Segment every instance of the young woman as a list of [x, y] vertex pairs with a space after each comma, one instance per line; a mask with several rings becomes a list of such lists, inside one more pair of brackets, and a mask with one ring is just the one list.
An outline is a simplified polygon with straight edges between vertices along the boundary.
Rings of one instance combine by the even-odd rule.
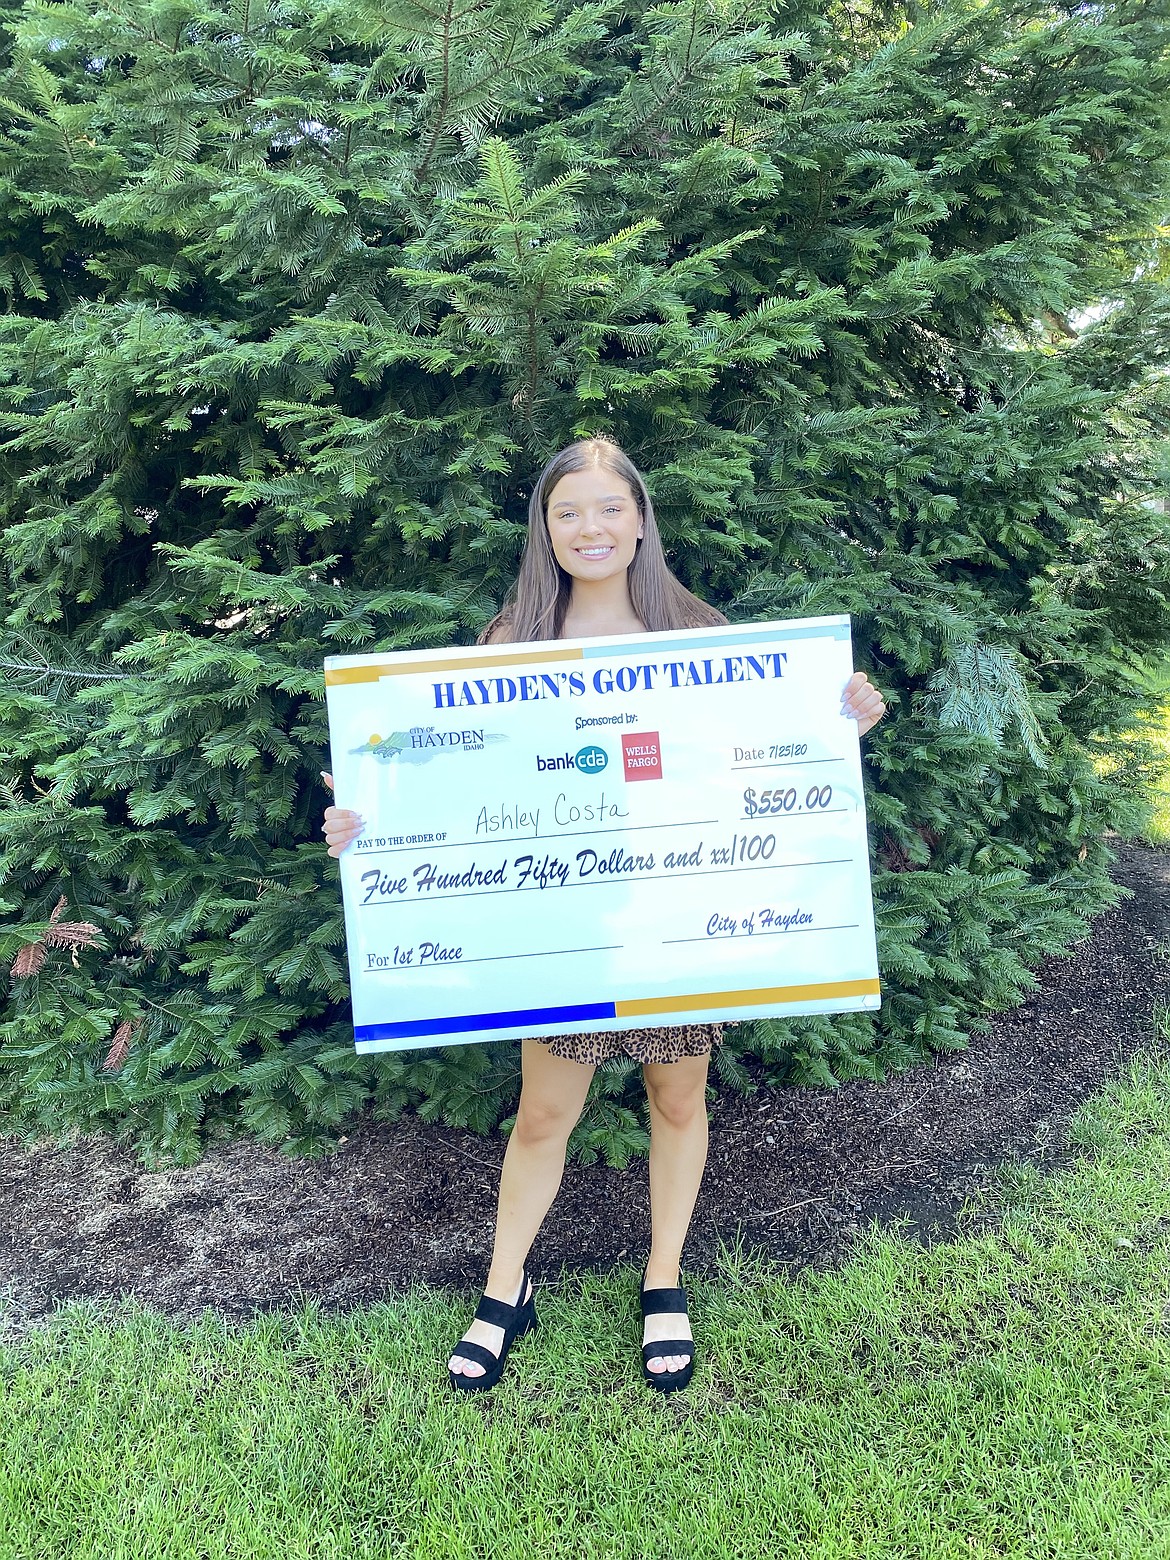
[[[476, 1316], [449, 1359], [450, 1380], [459, 1390], [487, 1390], [500, 1378], [511, 1343], [536, 1325], [532, 1284], [525, 1268], [529, 1250], [561, 1183], [568, 1139], [581, 1113], [596, 1063], [623, 1052], [641, 1062], [650, 1111], [651, 1246], [642, 1282], [643, 1378], [664, 1392], [686, 1386], [693, 1372], [694, 1346], [678, 1269], [705, 1163], [708, 1139], [705, 1091], [710, 1051], [723, 1038], [718, 1024], [522, 1040], [522, 1092], [502, 1167], [492, 1261]], [[667, 566], [648, 490], [636, 467], [615, 443], [593, 437], [564, 448], [544, 467], [530, 498], [528, 537], [515, 587], [478, 642], [501, 643], [667, 631], [724, 624], [728, 620], [686, 589]], [[860, 672], [842, 690], [843, 709], [866, 732], [886, 713], [882, 696]], [[330, 856], [338, 856], [361, 831], [364, 820], [354, 811], [330, 806], [323, 826]]]

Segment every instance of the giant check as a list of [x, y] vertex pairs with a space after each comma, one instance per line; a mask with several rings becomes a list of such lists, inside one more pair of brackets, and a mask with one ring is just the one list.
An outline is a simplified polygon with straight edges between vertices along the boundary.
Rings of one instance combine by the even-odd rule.
[[363, 814], [364, 832], [340, 857], [357, 1049], [366, 1052], [530, 1036], [875, 1008], [880, 1005], [857, 722], [841, 713], [841, 693], [853, 670], [849, 618], [840, 616], [653, 635], [327, 658], [325, 672], [336, 802]]

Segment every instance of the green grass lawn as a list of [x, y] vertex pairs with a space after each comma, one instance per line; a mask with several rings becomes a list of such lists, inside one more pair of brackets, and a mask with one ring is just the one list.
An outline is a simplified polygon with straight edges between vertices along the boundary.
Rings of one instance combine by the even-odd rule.
[[1151, 843], [1163, 847], [1170, 847], [1170, 704], [1163, 711], [1164, 721], [1150, 733], [1151, 739], [1165, 756], [1160, 781], [1151, 792], [1153, 816], [1145, 835]]
[[1156, 1046], [1076, 1118], [1073, 1135], [1082, 1155], [1074, 1168], [1046, 1179], [1029, 1167], [1004, 1167], [996, 1194], [1003, 1227], [926, 1249], [872, 1227], [840, 1270], [793, 1279], [731, 1254], [719, 1279], [690, 1283], [702, 1358], [689, 1391], [664, 1399], [640, 1383], [633, 1267], [607, 1277], [572, 1278], [537, 1292], [541, 1330], [517, 1346], [503, 1384], [489, 1395], [455, 1398], [445, 1382], [445, 1359], [474, 1298], [419, 1290], [347, 1317], [323, 1317], [313, 1306], [233, 1327], [210, 1316], [184, 1329], [128, 1303], [114, 1310], [74, 1304], [0, 1349], [0, 1558], [7, 1560], [353, 1557], [799, 1557], [803, 1560], [887, 1557], [1154, 1560], [1170, 1555], [1170, 1025]]
[[[1140, 682], [1150, 701], [1150, 713], [1139, 720], [1129, 732], [1112, 738], [1107, 749], [1095, 761], [1098, 774], [1104, 777], [1121, 772], [1123, 795], [1143, 797], [1148, 813], [1144, 820], [1135, 820], [1135, 837], [1158, 848], [1170, 848], [1170, 658], [1148, 664], [1140, 674]], [[1131, 837], [1129, 830], [1122, 830], [1127, 838]]]
[[1170, 662], [1149, 670], [1146, 675], [1148, 690], [1160, 703], [1155, 714], [1143, 721], [1125, 738], [1118, 743], [1110, 757], [1099, 765], [1100, 772], [1106, 774], [1116, 767], [1128, 750], [1145, 748], [1150, 766], [1145, 775], [1144, 791], [1151, 810], [1150, 818], [1140, 836], [1149, 843], [1160, 848], [1170, 848]]

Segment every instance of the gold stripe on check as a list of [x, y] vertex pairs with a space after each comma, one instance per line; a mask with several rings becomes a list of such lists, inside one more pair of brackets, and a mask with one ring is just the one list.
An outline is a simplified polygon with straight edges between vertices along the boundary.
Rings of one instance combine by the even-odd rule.
[[377, 681], [395, 675], [461, 671], [467, 676], [496, 667], [584, 659], [582, 650], [551, 649], [505, 655], [495, 654], [483, 658], [467, 656], [429, 661], [407, 661], [400, 663], [370, 663], [325, 669], [325, 682], [329, 686]]
[[615, 1017], [670, 1013], [723, 1007], [745, 1007], [776, 1003], [788, 1003], [866, 995], [880, 995], [880, 983], [877, 978], [740, 991], [712, 992], [681, 996], [620, 1001], [615, 1003]]

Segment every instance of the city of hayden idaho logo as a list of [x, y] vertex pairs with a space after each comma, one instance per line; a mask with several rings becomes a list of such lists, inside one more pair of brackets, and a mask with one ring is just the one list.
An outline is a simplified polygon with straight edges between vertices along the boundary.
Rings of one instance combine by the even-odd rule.
[[658, 731], [626, 733], [622, 734], [623, 759], [626, 781], [662, 779], [661, 751]]

